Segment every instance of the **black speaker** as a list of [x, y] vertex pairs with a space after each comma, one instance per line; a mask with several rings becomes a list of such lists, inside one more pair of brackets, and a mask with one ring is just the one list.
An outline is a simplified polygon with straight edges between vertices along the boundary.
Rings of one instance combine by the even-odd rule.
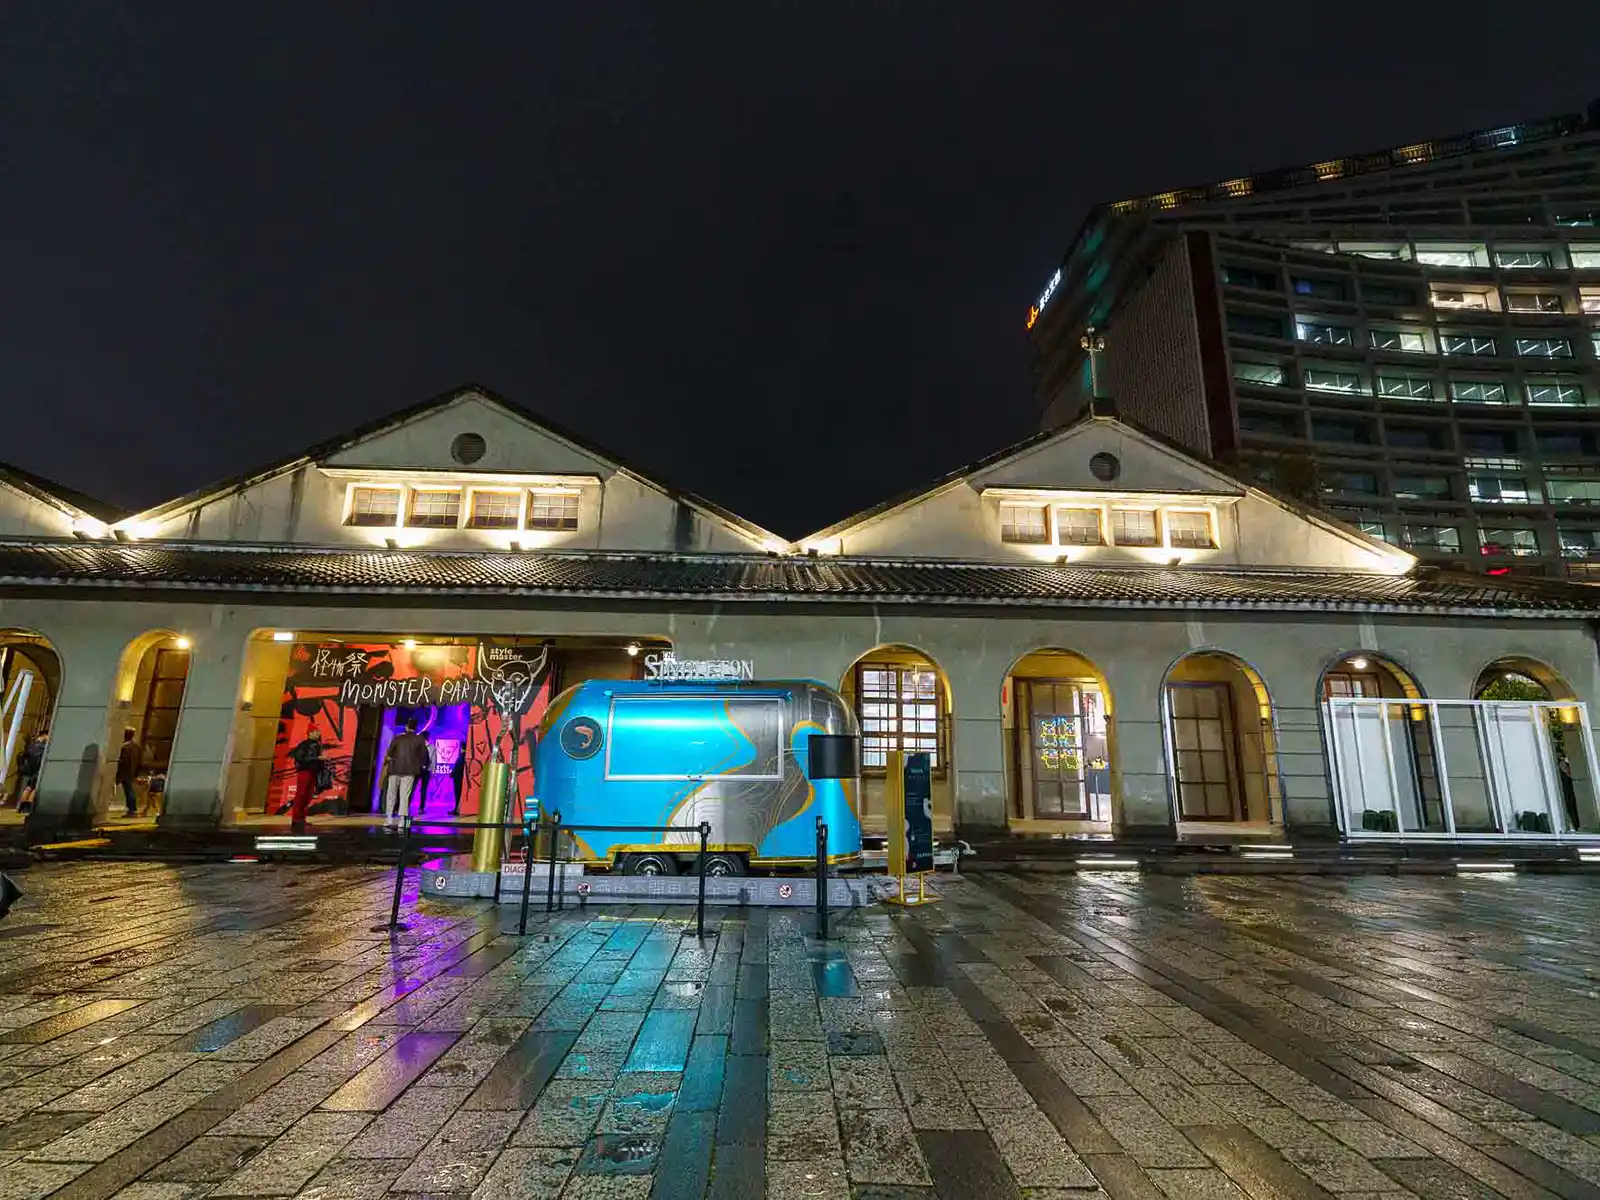
[[813, 780], [857, 778], [860, 774], [860, 737], [852, 735], [833, 735], [811, 734], [808, 741], [808, 777]]

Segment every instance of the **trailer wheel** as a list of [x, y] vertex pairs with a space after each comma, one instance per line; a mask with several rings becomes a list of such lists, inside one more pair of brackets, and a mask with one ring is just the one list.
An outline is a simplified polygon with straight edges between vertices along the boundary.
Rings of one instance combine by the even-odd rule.
[[744, 877], [747, 873], [747, 865], [743, 855], [731, 853], [717, 852], [706, 855], [705, 874], [709, 877]]
[[672, 876], [677, 874], [675, 859], [671, 855], [651, 852], [629, 854], [624, 858], [623, 871], [625, 875], [650, 876]]

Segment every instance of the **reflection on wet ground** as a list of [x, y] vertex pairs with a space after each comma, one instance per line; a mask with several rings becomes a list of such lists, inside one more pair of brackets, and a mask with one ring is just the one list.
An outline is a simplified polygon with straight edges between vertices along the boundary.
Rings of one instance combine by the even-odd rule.
[[0, 1197], [415, 1197], [904, 1198], [1069, 1197], [1600, 1197], [1600, 957], [1593, 948], [1600, 882], [1575, 876], [1444, 878], [995, 876], [946, 883], [937, 906], [835, 916], [832, 941], [813, 939], [810, 915], [792, 910], [714, 910], [703, 942], [681, 912], [643, 907], [567, 912], [515, 938], [513, 913], [408, 899], [407, 929], [385, 932], [389, 875], [362, 867], [191, 866], [131, 863], [41, 867], [25, 874], [26, 901], [0, 928]]

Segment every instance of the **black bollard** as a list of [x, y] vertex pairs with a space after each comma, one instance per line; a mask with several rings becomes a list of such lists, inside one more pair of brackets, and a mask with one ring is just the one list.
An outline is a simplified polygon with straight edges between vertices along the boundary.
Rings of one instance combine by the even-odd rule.
[[402, 823], [402, 841], [397, 862], [390, 917], [388, 928], [392, 931], [403, 927], [399, 925], [399, 916], [404, 872], [409, 851], [411, 826], [411, 819], [408, 813]]
[[820, 816], [816, 819], [816, 914], [818, 937], [822, 940], [828, 940], [827, 867], [827, 847], [828, 827]]
[[701, 821], [699, 828], [698, 881], [697, 923], [697, 938], [704, 939], [705, 895], [707, 846], [710, 829], [709, 822]]
[[532, 867], [536, 856], [533, 828], [533, 816], [525, 817], [524, 879], [521, 891], [518, 936], [525, 936], [526, 930], [531, 882]]
[[546, 910], [547, 914], [553, 913], [555, 904], [555, 871], [556, 867], [557, 843], [559, 837], [561, 817], [560, 813], [552, 814], [549, 832], [549, 847]]

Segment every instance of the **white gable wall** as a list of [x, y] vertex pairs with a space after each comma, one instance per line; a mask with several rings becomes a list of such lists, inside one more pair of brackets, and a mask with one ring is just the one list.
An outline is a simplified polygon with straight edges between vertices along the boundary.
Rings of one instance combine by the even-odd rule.
[[[970, 561], [1055, 563], [1064, 553], [1072, 563], [1113, 566], [1163, 564], [1178, 556], [1188, 565], [1394, 570], [1394, 554], [1296, 514], [1237, 482], [1110, 421], [1083, 425], [829, 538], [805, 539], [802, 544], [823, 553], [858, 556], [915, 557]], [[1102, 546], [1098, 547], [1010, 544], [1000, 540], [1001, 504], [1009, 502], [1046, 505], [1114, 505], [1209, 508], [1214, 514], [1219, 547], [1211, 551]], [[1110, 483], [1096, 479], [1089, 466], [1092, 455], [1110, 452], [1120, 461], [1120, 475]], [[1010, 489], [1027, 495], [997, 494], [993, 489]]]
[[[524, 549], [560, 549], [750, 551], [763, 549], [760, 540], [692, 508], [680, 516], [681, 503], [613, 464], [568, 444], [478, 396], [469, 395], [455, 403], [375, 435], [314, 464], [303, 464], [157, 521], [140, 522], [139, 537], [162, 539], [267, 542], [327, 546], [384, 546], [390, 537], [407, 549], [506, 550], [514, 539]], [[348, 489], [363, 482], [390, 483], [406, 480], [436, 486], [510, 486], [507, 476], [555, 477], [539, 482], [574, 488], [579, 494], [578, 528], [573, 531], [376, 528], [345, 525]], [[485, 438], [485, 456], [468, 468], [451, 459], [454, 438], [469, 431]], [[463, 493], [463, 520], [470, 503]]]
[[34, 497], [0, 482], [0, 537], [69, 537], [72, 533], [73, 517]]

